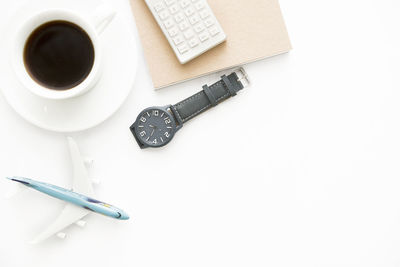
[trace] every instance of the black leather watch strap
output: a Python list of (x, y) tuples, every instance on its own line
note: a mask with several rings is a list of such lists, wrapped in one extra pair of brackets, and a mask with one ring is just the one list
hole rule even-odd
[(211, 107), (215, 106), (221, 102), (232, 96), (235, 96), (238, 91), (244, 88), (236, 73), (234, 72), (227, 76), (225, 75), (221, 76), (221, 80), (208, 87), (207, 85), (203, 85), (203, 90), (184, 100), (172, 106), (173, 112), (177, 118), (179, 123), (183, 123), (187, 121)]

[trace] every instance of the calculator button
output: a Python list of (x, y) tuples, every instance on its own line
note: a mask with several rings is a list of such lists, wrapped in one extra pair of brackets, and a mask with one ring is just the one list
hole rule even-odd
[(172, 37), (176, 36), (179, 32), (178, 28), (176, 27), (174, 27), (169, 30), (168, 31), (169, 35)]
[(190, 1), (188, 0), (183, 0), (180, 2), (180, 6), (183, 8), (185, 8), (190, 5)]
[(208, 38), (209, 40), (209, 35), (207, 31), (204, 32), (200, 34), (199, 35), (200, 40), (203, 42), (207, 40)]
[(213, 25), (214, 24), (214, 20), (211, 18), (207, 18), (209, 19), (204, 20), (204, 23), (206, 27), (209, 27)]
[(179, 27), (181, 31), (183, 31), (190, 27), (189, 23), (187, 21), (183, 21), (183, 22), (179, 24)]
[(176, 0), (165, 0), (163, 1), (167, 4), (166, 5), (170, 6), (172, 4), (176, 2)]
[(192, 29), (190, 29), (185, 32), (184, 33), (185, 38), (188, 39), (192, 38), (194, 35), (194, 33)]
[(171, 18), (168, 19), (164, 21), (164, 26), (168, 29), (172, 27), (173, 25), (174, 27), (174, 24)]
[(175, 20), (178, 24), (179, 23), (184, 20), (185, 17), (183, 13), (181, 12), (176, 15), (175, 16)]
[(213, 27), (209, 29), (210, 34), (213, 36), (217, 35), (220, 31), (219, 30), (217, 27)]
[(203, 19), (207, 18), (210, 14), (208, 10), (203, 10), (199, 12), (201, 18)]
[(179, 11), (179, 8), (177, 4), (175, 4), (170, 7), (169, 8), (169, 9), (172, 15), (173, 14), (174, 14)]
[(204, 2), (199, 2), (195, 4), (196, 9), (199, 10), (203, 9), (205, 7)]
[(185, 44), (184, 44), (180, 46), (179, 45), (178, 49), (181, 54), (183, 54), (188, 51), (189, 51), (189, 47)]
[(194, 26), (194, 30), (198, 33), (202, 32), (205, 28), (201, 23), (198, 23), (198, 24)]
[(198, 15), (196, 14), (197, 15), (193, 15), (193, 16), (189, 18), (190, 23), (193, 25), (200, 21), (200, 19)]
[(198, 42), (197, 38), (191, 38), (193, 39), (189, 40), (189, 42), (188, 42), (191, 48), (192, 48), (198, 45), (199, 44), (199, 40)]
[(157, 2), (154, 6), (155, 11), (158, 12), (159, 12), (164, 9), (164, 7), (162, 3), (163, 2)]
[(167, 10), (163, 10), (165, 11), (161, 11), (159, 14), (159, 17), (163, 20), (167, 19), (169, 16), (169, 14)]
[(173, 39), (173, 40), (176, 46), (177, 45), (178, 45), (182, 43), (183, 41), (184, 43), (184, 41), (183, 37), (179, 35), (180, 36), (178, 36), (174, 38)]
[(188, 8), (184, 11), (187, 17), (188, 16), (189, 17), (195, 13), (195, 11), (193, 7), (190, 7)]

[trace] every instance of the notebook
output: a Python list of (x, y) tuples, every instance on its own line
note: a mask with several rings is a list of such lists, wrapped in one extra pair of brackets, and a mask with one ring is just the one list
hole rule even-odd
[(292, 48), (279, 5), (278, 0), (207, 0), (210, 6), (225, 32), (228, 40), (184, 65), (180, 64), (164, 35), (153, 17), (144, 0), (130, 0), (133, 13), (141, 40), (145, 56), (155, 89), (161, 88), (208, 74), (287, 52)]

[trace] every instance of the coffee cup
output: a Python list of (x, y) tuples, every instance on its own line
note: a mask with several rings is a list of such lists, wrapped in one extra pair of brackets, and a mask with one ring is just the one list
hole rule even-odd
[(67, 99), (79, 96), (87, 92), (95, 86), (101, 74), (101, 64), (102, 54), (98, 37), (114, 18), (115, 12), (107, 5), (103, 4), (95, 9), (92, 14), (82, 14), (68, 9), (50, 9), (42, 11), (32, 16), (25, 21), (16, 33), (12, 61), (13, 68), (18, 78), (24, 87), (36, 95), (44, 98), (58, 100)]

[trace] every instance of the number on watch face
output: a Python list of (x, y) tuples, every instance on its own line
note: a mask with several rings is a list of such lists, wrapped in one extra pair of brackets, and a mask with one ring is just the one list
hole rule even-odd
[(172, 117), (170, 113), (160, 109), (153, 108), (145, 110), (138, 116), (137, 125), (135, 129), (136, 135), (141, 141), (143, 143), (149, 146), (155, 147), (162, 146), (169, 142), (172, 139), (176, 126)]

